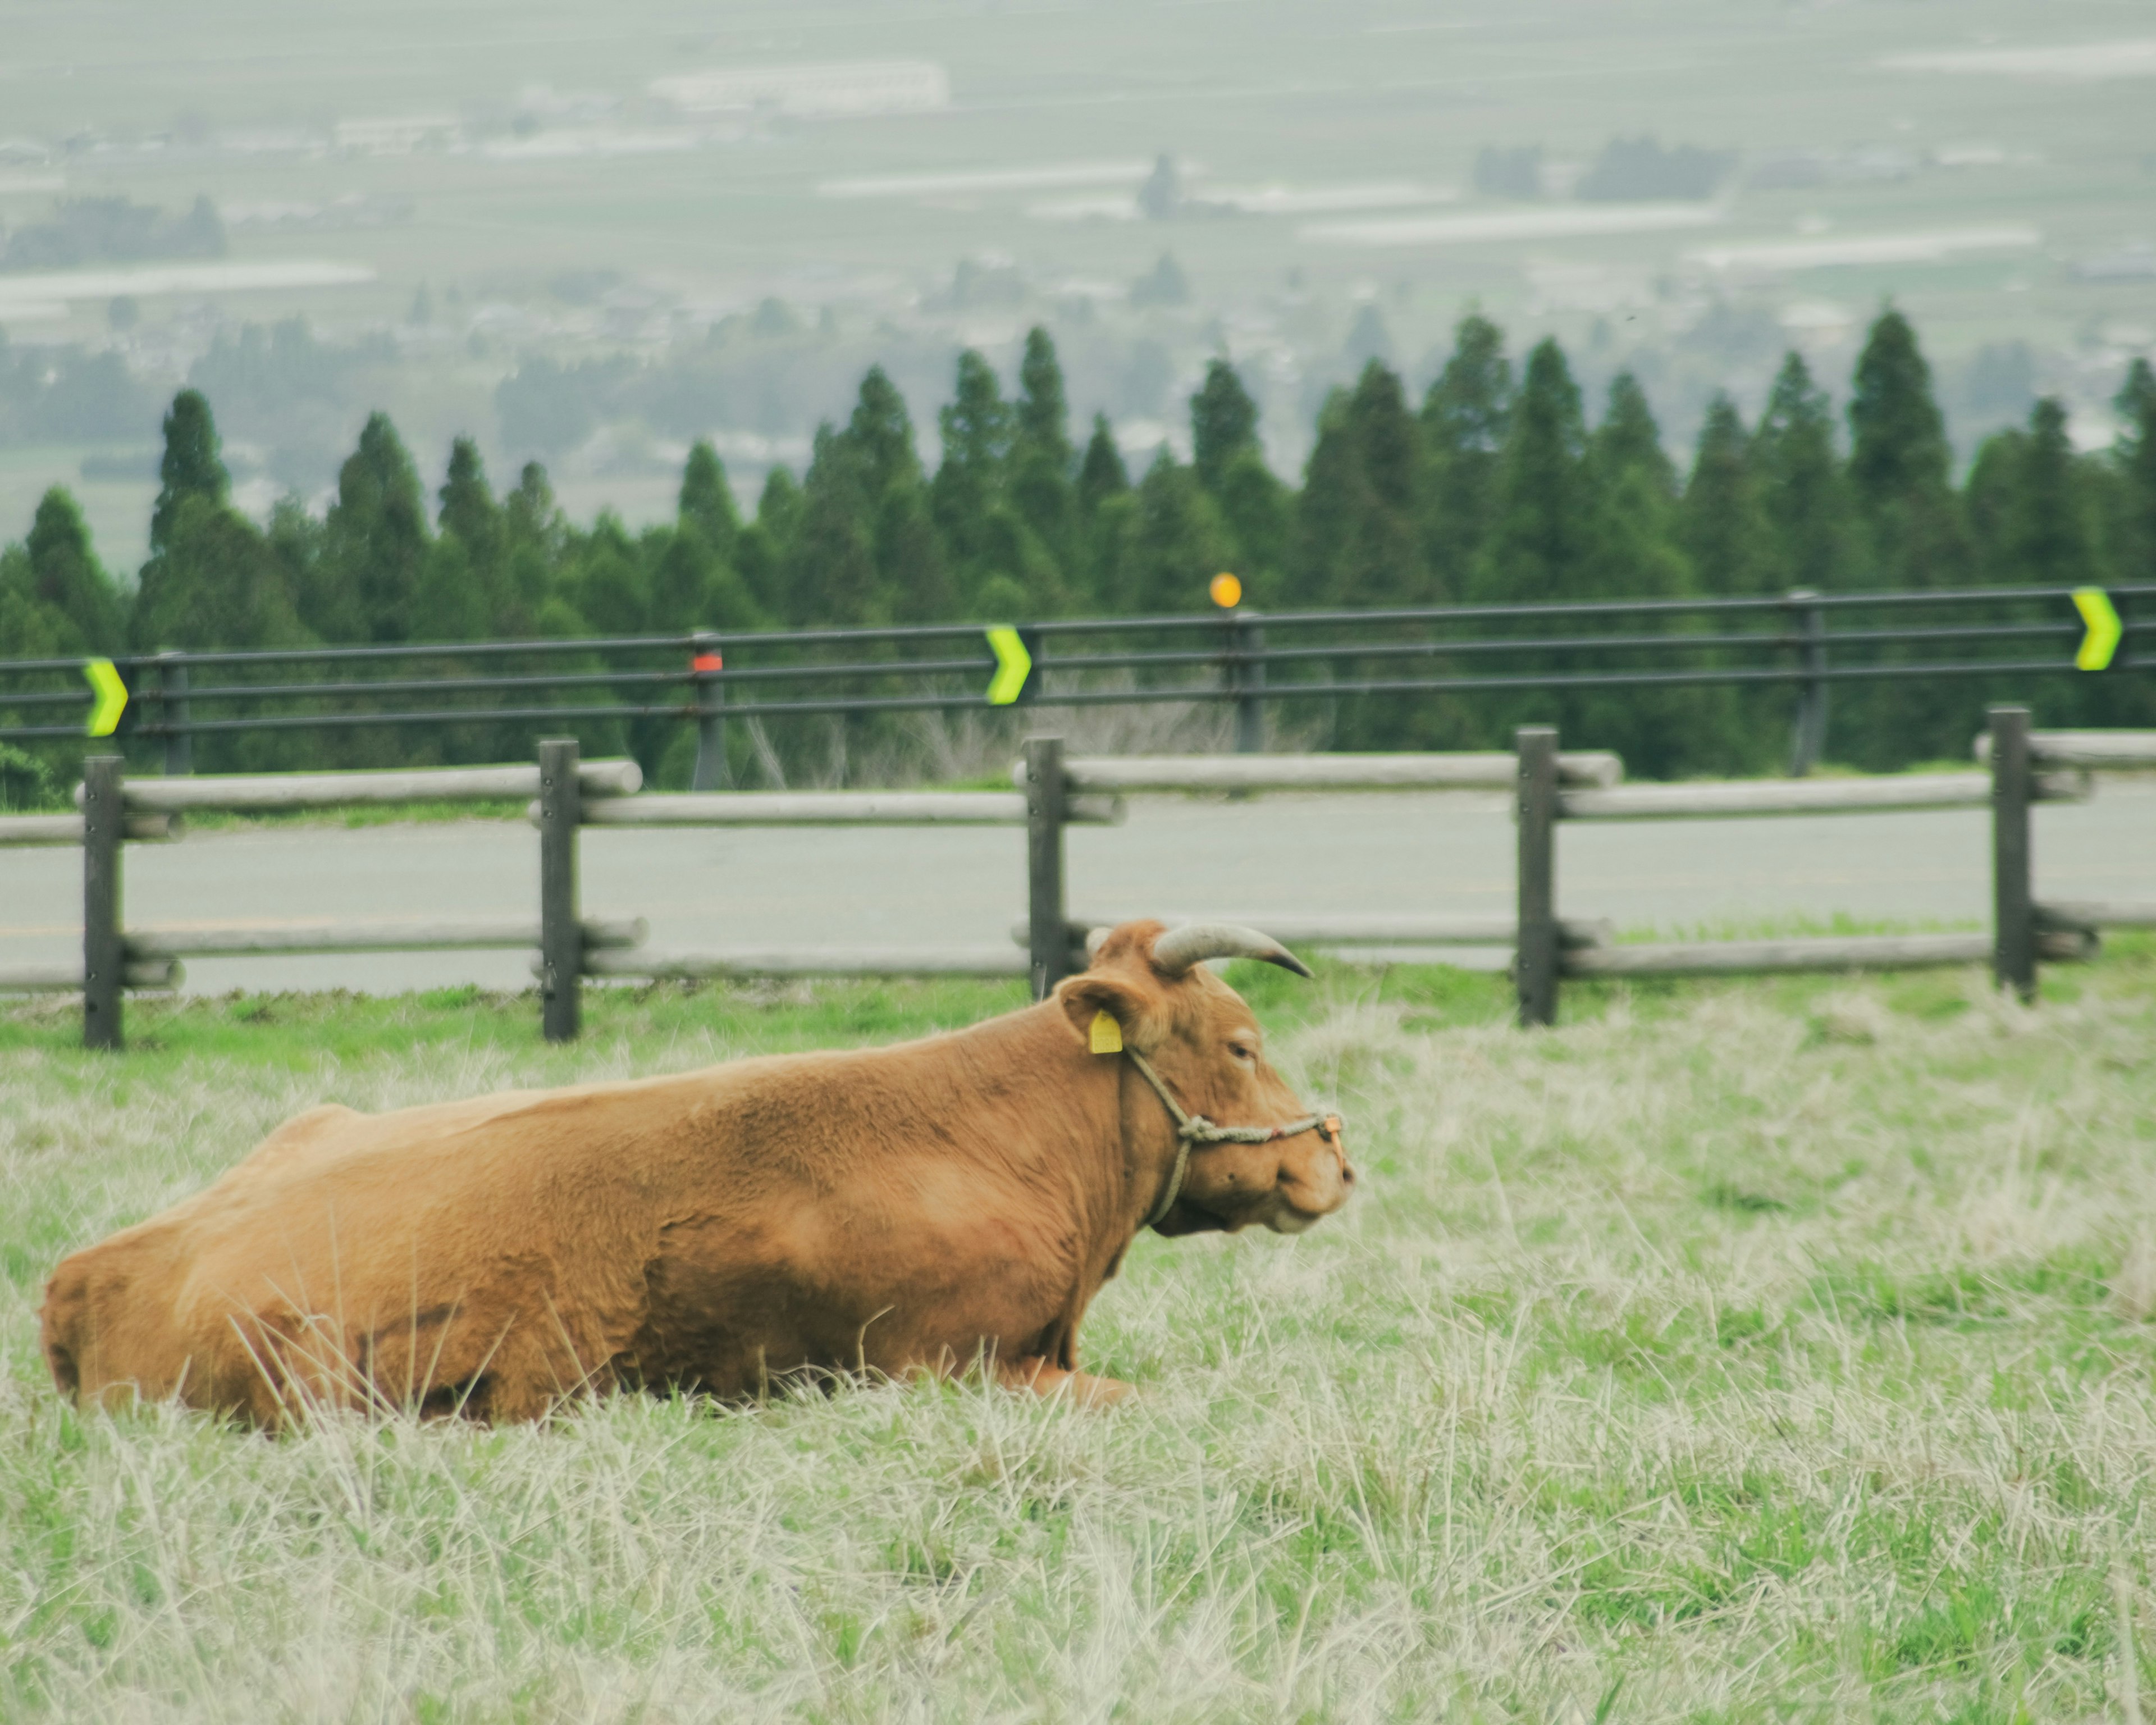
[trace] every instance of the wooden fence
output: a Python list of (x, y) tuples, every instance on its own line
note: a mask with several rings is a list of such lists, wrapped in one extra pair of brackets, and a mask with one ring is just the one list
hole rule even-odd
[[(1991, 708), (1989, 731), (1978, 744), (1987, 773), (1899, 775), (1878, 778), (1567, 789), (1562, 782), (1554, 730), (1525, 726), (1517, 732), (1517, 930), (1515, 969), (1519, 1021), (1525, 1026), (1554, 1023), (1562, 978), (1889, 969), (1990, 961), (1998, 984), (2033, 999), (2039, 960), (2068, 961), (2092, 957), (2102, 927), (2156, 927), (2156, 904), (2040, 904), (2033, 899), (2030, 809), (2035, 802), (2086, 798), (2092, 769), (2156, 768), (2156, 732), (2031, 734), (2025, 707)], [(1556, 914), (1555, 825), (1560, 821), (1730, 818), (1985, 807), (1991, 811), (1994, 924), (1990, 933), (1837, 937), (1705, 942), (1581, 946), (1568, 940)]]
[[(1071, 916), (1066, 907), (1065, 829), (1122, 820), (1125, 793), (1491, 788), (1513, 792), (1518, 820), (1517, 915), (1268, 914), (1267, 930), (1292, 944), (1336, 948), (1462, 946), (1513, 947), (1521, 1023), (1553, 1023), (1563, 978), (1896, 968), (1991, 960), (2000, 983), (2032, 995), (2037, 962), (2088, 957), (2101, 927), (2156, 927), (2156, 904), (2035, 903), (2030, 890), (2029, 805), (2087, 796), (2092, 770), (2156, 766), (2156, 733), (2030, 733), (2025, 708), (1997, 708), (1979, 752), (1987, 771), (1845, 780), (1628, 786), (1614, 755), (1558, 752), (1553, 731), (1524, 727), (1512, 754), (1066, 758), (1060, 738), (1029, 739), (1010, 792), (803, 792), (644, 794), (634, 762), (581, 761), (574, 741), (543, 742), (536, 765), (403, 772), (126, 780), (115, 757), (87, 762), (79, 814), (0, 818), (0, 845), (81, 845), (84, 853), (84, 963), (0, 969), (0, 989), (82, 989), (85, 1045), (121, 1047), (125, 991), (177, 987), (185, 957), (469, 948), (533, 949), (546, 1036), (563, 1040), (578, 1034), (582, 978), (942, 973), (1027, 978), (1036, 998), (1084, 963), (1085, 935), (1123, 916)], [(1554, 828), (1560, 820), (1702, 819), (1974, 807), (1991, 809), (1995, 899), (1993, 932), (1620, 946), (1609, 924), (1557, 916)], [(1011, 932), (1014, 944), (939, 948), (868, 946), (650, 952), (642, 920), (583, 918), (578, 891), (578, 835), (585, 827), (1022, 825), (1027, 831), (1027, 920)], [(225, 931), (125, 927), (120, 885), (125, 843), (172, 841), (189, 811), (290, 809), (528, 797), (541, 849), (538, 918), (329, 924), (295, 930)]]

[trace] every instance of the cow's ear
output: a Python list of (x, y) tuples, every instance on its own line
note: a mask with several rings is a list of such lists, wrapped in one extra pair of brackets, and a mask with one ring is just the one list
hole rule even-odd
[[(1095, 1052), (1111, 1053), (1126, 1045), (1151, 1053), (1164, 1038), (1167, 1028), (1158, 1001), (1123, 978), (1087, 972), (1063, 981), (1055, 990), (1055, 999), (1079, 1037)], [(1095, 1023), (1103, 1014), (1114, 1024), (1114, 1033)]]

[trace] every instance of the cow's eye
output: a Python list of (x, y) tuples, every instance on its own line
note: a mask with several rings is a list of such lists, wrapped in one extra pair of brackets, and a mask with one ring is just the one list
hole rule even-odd
[(1240, 1041), (1230, 1044), (1230, 1051), (1235, 1059), (1245, 1063), (1253, 1063), (1256, 1057), (1256, 1051), (1252, 1045)]

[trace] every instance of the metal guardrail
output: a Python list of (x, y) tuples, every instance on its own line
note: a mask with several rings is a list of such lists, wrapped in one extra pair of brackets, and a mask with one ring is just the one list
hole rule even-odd
[[(1265, 703), (1428, 694), (1727, 685), (1792, 688), (1798, 695), (1790, 770), (1799, 776), (1817, 761), (1832, 685), (1882, 679), (2141, 673), (2156, 668), (2156, 583), (2108, 588), (2020, 588), (1694, 599), (1614, 599), (1560, 603), (1260, 614), (1247, 609), (1125, 619), (1056, 619), (1009, 626), (962, 624), (236, 651), (176, 650), (106, 660), (126, 689), (134, 735), (162, 740), (167, 776), (191, 772), (194, 737), (237, 733), (400, 727), (553, 730), (586, 721), (644, 719), (697, 725), (696, 790), (724, 788), (727, 719), (991, 709), (1005, 703), (1043, 706), (1233, 701), (1239, 753), (1260, 751)], [(0, 660), (0, 741), (81, 737), (95, 696), (81, 660)]]

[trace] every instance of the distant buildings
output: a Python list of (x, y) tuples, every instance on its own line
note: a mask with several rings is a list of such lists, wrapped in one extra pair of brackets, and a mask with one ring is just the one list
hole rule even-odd
[(793, 117), (859, 117), (937, 111), (951, 105), (949, 78), (942, 65), (921, 60), (828, 64), (732, 68), (664, 77), (651, 83), (652, 93), (689, 112), (767, 111)]

